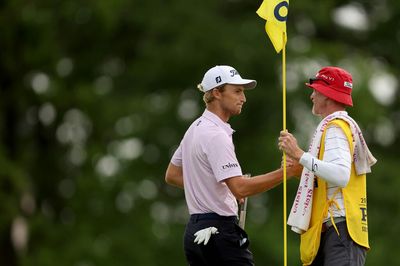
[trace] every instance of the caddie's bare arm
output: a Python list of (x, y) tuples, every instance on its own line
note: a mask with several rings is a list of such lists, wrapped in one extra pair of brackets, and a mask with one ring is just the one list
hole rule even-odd
[(171, 163), (170, 162), (166, 171), (165, 178), (166, 183), (183, 189), (184, 188), (183, 179), (183, 174), (182, 167), (177, 166)]

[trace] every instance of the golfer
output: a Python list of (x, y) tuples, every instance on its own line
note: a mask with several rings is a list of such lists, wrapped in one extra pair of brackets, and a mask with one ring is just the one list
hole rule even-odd
[[(191, 266), (206, 265), (230, 266), (241, 265), (254, 265), (253, 256), (249, 249), (249, 240), (245, 231), (238, 226), (238, 207), (237, 200), (266, 191), (281, 183), (283, 174), (282, 169), (249, 178), (243, 175), (240, 164), (237, 159), (232, 138), (234, 131), (228, 122), (231, 117), (240, 114), (246, 101), (245, 90), (252, 89), (256, 86), (256, 80), (243, 79), (235, 68), (224, 65), (219, 65), (208, 70), (198, 88), (204, 93), (203, 98), (206, 108), (202, 115), (191, 124), (174, 154), (167, 169), (165, 179), (167, 183), (184, 189), (186, 201), (190, 215), (184, 237), (184, 249), (187, 261)], [(293, 175), (289, 168), (288, 175)]]

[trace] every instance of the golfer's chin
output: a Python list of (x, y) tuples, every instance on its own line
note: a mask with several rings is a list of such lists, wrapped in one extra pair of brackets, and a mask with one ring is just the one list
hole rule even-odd
[(242, 109), (243, 108), (239, 108), (235, 110), (232, 115), (239, 115), (241, 113)]

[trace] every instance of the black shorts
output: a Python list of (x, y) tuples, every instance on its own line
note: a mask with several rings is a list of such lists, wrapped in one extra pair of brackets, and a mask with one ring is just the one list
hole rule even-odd
[[(250, 266), (254, 265), (253, 254), (248, 250), (249, 242), (248, 236), (245, 231), (238, 226), (236, 217), (232, 216), (228, 217), (215, 214), (202, 214), (198, 215), (192, 215), (186, 227), (184, 238), (184, 248), (186, 259), (190, 266), (229, 266)], [(211, 235), (211, 237), (207, 244), (208, 245), (194, 243), (195, 238), (194, 234), (198, 231), (212, 226), (217, 228), (219, 233)]]

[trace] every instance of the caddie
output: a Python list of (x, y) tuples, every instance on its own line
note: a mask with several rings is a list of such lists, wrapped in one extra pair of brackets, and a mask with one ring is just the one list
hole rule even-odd
[(365, 265), (366, 252), (369, 248), (367, 211), (366, 174), (371, 172), (371, 166), (375, 164), (376, 160), (370, 152), (358, 124), (346, 113), (346, 108), (353, 105), (351, 94), (353, 86), (352, 75), (340, 67), (324, 67), (305, 85), (314, 90), (310, 97), (313, 104), (312, 113), (323, 118), (314, 133), (307, 153), (298, 147), (296, 138), (289, 132), (282, 131), (279, 140), (279, 148), (288, 155), (288, 167), (298, 169), (296, 175), (301, 177), (299, 187), (287, 222), (295, 232), (301, 234), (300, 254), (303, 265), (346, 266)]

